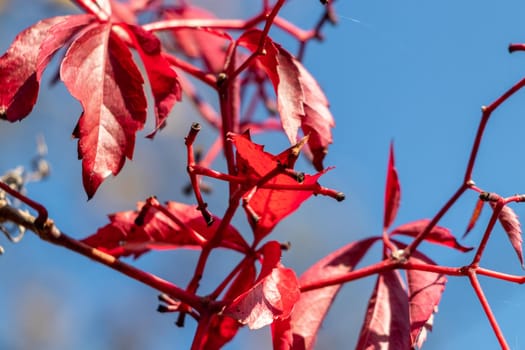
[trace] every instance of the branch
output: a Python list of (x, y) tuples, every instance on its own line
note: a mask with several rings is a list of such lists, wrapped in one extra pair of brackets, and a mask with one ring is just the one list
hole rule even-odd
[(30, 214), (12, 206), (5, 200), (0, 200), (0, 223), (11, 222), (24, 227), (28, 230), (32, 231), (37, 234), (40, 238), (55, 245), (61, 246), (75, 252), (104, 265), (146, 285), (147, 285), (160, 292), (165, 293), (189, 305), (198, 311), (209, 310), (209, 307), (203, 299), (178, 287), (172, 283), (152, 274), (136, 268), (119, 260), (111, 255), (83, 243), (67, 235), (59, 230), (55, 225), (52, 220), (48, 219), (41, 227), (37, 224), (37, 218)]

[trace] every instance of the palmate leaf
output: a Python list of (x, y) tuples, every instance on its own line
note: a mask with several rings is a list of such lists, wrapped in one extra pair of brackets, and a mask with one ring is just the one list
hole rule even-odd
[[(277, 98), (277, 105), (283, 128), (292, 145), (296, 143), (299, 128), (302, 128), (304, 135), (309, 135), (308, 145), (313, 155), (313, 164), (318, 171), (323, 169), (323, 160), (327, 152), (328, 147), (332, 142), (331, 130), (335, 124), (332, 115), (328, 108), (328, 102), (323, 92), (315, 80), (299, 61), (279, 45), (273, 42), (270, 38), (266, 38), (264, 45), (265, 54), (257, 56), (257, 60), (266, 72), (274, 88)], [(253, 29), (246, 32), (239, 38), (238, 43), (252, 51), (257, 50), (262, 33), (260, 30)]]
[[(302, 350), (314, 349), (317, 333), (336, 296), (342, 285), (335, 285), (301, 293), (301, 296), (289, 318), (275, 321), (272, 325), (273, 349)], [(347, 245), (331, 253), (313, 265), (299, 277), (299, 281), (301, 285), (337, 277), (353, 270), (374, 243), (378, 241), (380, 237), (371, 237)]]
[(146, 100), (143, 89), (143, 80), (141, 74), (132, 59), (131, 53), (122, 40), (112, 32), (110, 22), (94, 26), (85, 31), (70, 46), (61, 65), (60, 75), (71, 94), (81, 102), (83, 111), (74, 133), (75, 137), (79, 138), (79, 156), (82, 160), (83, 178), (84, 187), (90, 199), (104, 179), (111, 174), (115, 175), (119, 173), (124, 164), (126, 157), (132, 159), (136, 132), (144, 127), (146, 115)]
[[(71, 44), (61, 64), (60, 75), (71, 94), (81, 102), (83, 111), (73, 135), (79, 139), (79, 157), (82, 161), (84, 187), (89, 199), (93, 196), (103, 180), (111, 174), (118, 174), (127, 158), (132, 159), (136, 132), (144, 127), (146, 115), (146, 100), (143, 88), (143, 78), (135, 64), (126, 43), (121, 39), (120, 35), (131, 40), (142, 59), (147, 72), (155, 101), (156, 123), (155, 131), (162, 127), (172, 107), (180, 98), (181, 92), (176, 74), (162, 54), (159, 39), (136, 26), (97, 21), (94, 15), (83, 14), (50, 18), (39, 22), (19, 34), (9, 49), (0, 59), (0, 84), (4, 87), (0, 92), (0, 117), (12, 121), (21, 120), (30, 113), (36, 101), (41, 77), (48, 63), (58, 50)], [(97, 3), (106, 13), (111, 14), (111, 2), (101, 1)], [(123, 34), (122, 27), (129, 32)]]
[[(293, 212), (306, 200), (314, 193), (311, 189), (306, 190), (286, 190), (258, 188), (254, 194), (249, 198), (248, 206), (245, 208), (254, 232), (255, 237), (259, 240), (265, 236), (285, 217)], [(289, 158), (287, 154), (294, 151), (293, 147), (289, 149), (281, 154), (276, 156), (264, 151), (264, 147), (254, 143), (245, 135), (230, 134), (230, 138), (234, 144), (237, 150), (237, 166), (240, 174), (257, 178), (264, 176), (275, 169), (278, 165), (280, 160)], [(268, 184), (302, 186), (314, 185), (325, 172), (320, 172), (314, 175), (305, 175), (301, 184), (287, 175), (279, 174), (266, 183)], [(255, 220), (253, 216), (254, 213), (259, 217)]]
[[(161, 250), (181, 248), (200, 248), (203, 242), (214, 234), (221, 221), (220, 217), (215, 219), (213, 225), (208, 226), (195, 206), (174, 202), (168, 202), (165, 207), (170, 214), (182, 224), (179, 224), (156, 208), (149, 207), (146, 211), (142, 211), (144, 204), (139, 202), (138, 210), (122, 212), (110, 215), (110, 223), (101, 228), (94, 234), (84, 239), (83, 242), (117, 257), (132, 255), (137, 257), (151, 250)], [(248, 250), (248, 244), (234, 227), (228, 226), (224, 233), (220, 246), (225, 247), (243, 252)], [(140, 222), (136, 222), (140, 212)]]

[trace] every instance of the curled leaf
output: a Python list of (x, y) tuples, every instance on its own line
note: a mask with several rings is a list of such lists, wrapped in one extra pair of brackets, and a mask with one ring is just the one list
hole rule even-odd
[[(507, 234), (511, 244), (515, 251), (517, 255), (522, 267), (524, 267), (524, 263), (522, 249), (522, 234), (520, 222), (518, 217), (514, 210), (505, 204), (498, 216), (498, 220)], [(493, 209), (496, 205), (496, 203), (492, 202), (489, 202)]]
[(478, 200), (475, 207), (471, 217), (467, 226), (467, 228), (463, 236), (464, 239), (468, 234), (474, 227), (482, 211), (485, 201), (478, 199)]
[(384, 206), (384, 221), (383, 226), (384, 230), (388, 229), (394, 220), (398, 211), (400, 203), (400, 185), (397, 171), (395, 167), (395, 163), (393, 143), (390, 143), (390, 149), (389, 158), (387, 170), (387, 177), (385, 193)]

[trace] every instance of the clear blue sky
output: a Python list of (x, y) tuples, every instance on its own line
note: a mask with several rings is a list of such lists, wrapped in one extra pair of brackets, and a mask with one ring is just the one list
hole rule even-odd
[[(395, 225), (433, 216), (460, 184), (483, 104), (488, 104), (525, 75), (525, 53), (507, 54), (508, 43), (525, 41), (525, 2), (515, 0), (502, 2), (482, 1), (340, 1), (336, 2), (340, 25), (325, 28), (325, 43), (308, 46), (305, 64), (319, 81), (328, 96), (337, 125), (326, 165), (337, 166), (320, 181), (347, 193), (347, 201), (340, 203), (323, 198), (314, 198), (276, 228), (275, 239), (292, 242), (292, 249), (284, 258), (284, 263), (300, 272), (331, 251), (352, 240), (381, 233), (385, 174), (389, 143), (394, 139), (397, 165), (402, 187), (402, 203)], [(0, 239), (7, 252), (0, 259), (1, 286), (0, 291), (0, 349), (188, 349), (194, 331), (191, 320), (184, 331), (174, 327), (175, 316), (155, 313), (157, 293), (68, 251), (51, 246), (29, 234), (18, 246)], [(48, 144), (52, 175), (46, 182), (29, 185), (29, 196), (45, 204), (60, 228), (75, 237), (84, 237), (106, 222), (105, 214), (133, 208), (135, 202), (155, 193), (162, 200), (189, 201), (179, 193), (186, 180), (182, 167), (182, 138), (195, 114), (188, 106), (176, 109), (167, 129), (153, 141), (138, 139), (135, 162), (127, 164), (121, 176), (105, 183), (90, 203), (81, 189), (80, 164), (76, 159), (76, 142), (69, 137), (81, 110), (61, 84), (51, 87), (46, 84), (54, 72), (47, 70), (37, 108), (26, 120), (15, 124), (2, 123), (0, 134), (4, 151), (0, 163), (0, 173), (19, 164), (28, 165), (33, 154), (36, 134), (44, 134)], [(479, 186), (506, 196), (525, 192), (522, 136), (525, 130), (525, 92), (520, 92), (492, 116), (473, 177)], [(450, 278), (425, 349), (498, 349), (497, 342), (467, 280)], [(354, 346), (374, 280), (368, 280), (345, 286), (319, 335), (318, 348), (348, 349)], [(525, 309), (523, 287), (481, 278), (483, 287), (512, 349), (525, 349), (522, 320)], [(3, 53), (17, 32), (41, 18), (64, 12), (45, 1), (12, 1), (0, 16), (0, 48)], [(142, 267), (185, 285), (184, 268), (195, 261), (195, 252), (180, 251), (147, 255), (138, 262)], [(498, 225), (481, 265), (514, 274), (524, 274), (504, 233)], [(315, 21), (320, 6), (317, 0), (297, 0), (288, 2), (282, 14), (306, 27)], [(443, 221), (459, 238), (463, 233), (477, 197), (473, 194), (465, 196)], [(269, 347), (269, 329), (253, 332), (243, 331), (229, 349)], [(424, 246), (424, 250), (437, 262), (457, 267), (468, 263), (472, 255)], [(474, 232), (462, 243), (475, 245), (479, 241), (490, 210), (485, 210)], [(211, 278), (221, 279), (220, 265), (206, 271)], [(24, 345), (28, 332), (41, 343)], [(251, 1), (238, 11), (247, 11), (259, 1)], [(514, 205), (517, 215), (524, 216), (524, 206)], [(374, 251), (367, 262), (377, 260), (379, 251)], [(219, 209), (221, 196), (210, 204)], [(226, 17), (227, 11), (221, 4), (220, 14)], [(300, 163), (304, 170), (311, 171), (305, 163)], [(272, 139), (259, 138), (262, 144)], [(242, 215), (236, 221), (242, 226)]]

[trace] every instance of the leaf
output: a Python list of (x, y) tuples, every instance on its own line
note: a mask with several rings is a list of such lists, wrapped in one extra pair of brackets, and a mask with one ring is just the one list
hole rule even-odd
[(61, 65), (61, 78), (72, 95), (82, 103), (83, 111), (74, 134), (79, 140), (79, 157), (82, 161), (84, 187), (89, 199), (93, 196), (103, 180), (111, 174), (117, 175), (123, 167), (126, 157), (132, 159), (135, 142), (135, 133), (144, 127), (146, 112), (146, 101), (143, 89), (143, 79), (131, 56), (130, 52), (123, 41), (111, 31), (111, 24), (105, 23), (93, 27), (86, 31), (72, 43)]
[(474, 210), (470, 219), (466, 230), (462, 238), (465, 238), (469, 232), (473, 229), (482, 211), (485, 201), (478, 199)]
[(395, 219), (397, 213), (400, 205), (400, 193), (401, 195), (400, 186), (397, 170), (396, 171), (395, 164), (394, 151), (393, 142), (390, 145), (390, 151), (387, 172), (387, 177), (385, 193), (384, 208), (384, 222), (383, 226), (384, 230), (387, 230)]
[[(290, 318), (283, 320), (278, 320), (272, 324), (272, 332), (274, 349), (314, 349), (317, 333), (336, 296), (342, 285), (336, 285), (301, 293), (301, 297), (295, 306)], [(325, 280), (338, 277), (352, 271), (374, 243), (380, 239), (379, 237), (371, 237), (347, 245), (329, 254), (312, 266), (300, 276), (299, 281), (302, 286), (321, 280)]]
[[(207, 70), (211, 73), (217, 74), (223, 70), (225, 62), (227, 42), (232, 40), (230, 36), (224, 32), (207, 28), (186, 28), (182, 29), (175, 29), (171, 31), (176, 45), (188, 58), (201, 59)], [(175, 9), (169, 9), (163, 12), (164, 19), (216, 19), (215, 15), (202, 8), (195, 6), (186, 5)]]
[[(501, 211), (498, 216), (500, 223), (507, 234), (512, 246), (516, 253), (523, 269), (524, 266), (523, 256), (522, 249), (522, 234), (521, 227), (518, 216), (516, 214), (513, 209), (506, 205), (504, 205)], [(489, 202), (494, 209), (497, 203), (492, 202)]]
[[(409, 296), (410, 324), (411, 344), (413, 348), (421, 348), (426, 338), (428, 331), (432, 331), (433, 316), (436, 311), (444, 291), (447, 280), (445, 275), (427, 271), (413, 270), (406, 270), (407, 277)], [(409, 262), (424, 264), (437, 265), (433, 261), (421, 253), (415, 251), (411, 256)]]
[(122, 27), (127, 30), (143, 62), (147, 73), (155, 103), (156, 126), (154, 131), (147, 136), (152, 139), (158, 129), (164, 126), (167, 118), (175, 103), (181, 100), (181, 87), (178, 81), (177, 75), (163, 55), (161, 49), (161, 44), (158, 38), (151, 33), (144, 30), (139, 26), (128, 25)]
[[(271, 232), (277, 223), (293, 212), (306, 200), (313, 194), (311, 186), (317, 184), (317, 180), (325, 173), (321, 172), (314, 175), (304, 175), (304, 180), (300, 183), (288, 175), (280, 174), (268, 181), (266, 185), (287, 185), (299, 187), (305, 187), (310, 186), (310, 189), (300, 190), (283, 190), (277, 189), (257, 188), (254, 194), (248, 193), (242, 198), (248, 201), (245, 209), (256, 238), (260, 240), (270, 232)], [(288, 158), (287, 153), (295, 152), (293, 147), (281, 154), (276, 156), (265, 152), (263, 146), (251, 142), (247, 136), (231, 134), (230, 138), (235, 145), (237, 152), (237, 165), (239, 174), (259, 178), (264, 176), (275, 169), (279, 164), (278, 160)]]
[(280, 257), (280, 253), (277, 255), (276, 248), (280, 243), (274, 241), (266, 243), (263, 253), (264, 257), (260, 275), (256, 283), (250, 289), (239, 296), (224, 310), (223, 314), (234, 318), (251, 329), (258, 329), (270, 324), (276, 319), (284, 319), (289, 316), (300, 295), (299, 285), (294, 271), (282, 266), (276, 256)]
[[(212, 318), (209, 331), (206, 333), (202, 343), (203, 345), (202, 349), (219, 349), (231, 340), (236, 335), (238, 330), (243, 325), (233, 318), (225, 315), (213, 315)], [(253, 285), (256, 275), (255, 265), (251, 262), (244, 265), (244, 267), (237, 276), (231, 285), (224, 298), (226, 300), (232, 299), (248, 290)]]
[(402, 280), (398, 271), (394, 270), (379, 274), (374, 290), (369, 302), (364, 322), (359, 337), (356, 349), (361, 350), (368, 349), (378, 350), (389, 349), (393, 350), (402, 349), (410, 349), (410, 343), (409, 302), (407, 293)]
[[(212, 226), (208, 226), (195, 206), (174, 202), (168, 202), (165, 208), (179, 223), (175, 222), (173, 218), (167, 216), (159, 210), (153, 207), (145, 208), (143, 203), (139, 203), (137, 211), (127, 211), (109, 215), (110, 223), (101, 228), (94, 234), (84, 239), (83, 242), (117, 257), (133, 255), (137, 257), (151, 250), (160, 250), (182, 248), (200, 248), (203, 241), (212, 237), (220, 224), (221, 219), (216, 217)], [(248, 245), (242, 237), (234, 227), (228, 226), (224, 232), (221, 246), (243, 252), (248, 250)], [(142, 223), (135, 223), (140, 214)]]
[(65, 17), (53, 17), (39, 22), (19, 33), (7, 51), (0, 59), (0, 105), (0, 118), (5, 119), (11, 122), (18, 121), (27, 116), (31, 111), (37, 99), (39, 86), (39, 77), (36, 72), (40, 44), (47, 35), (48, 31), (53, 25), (62, 21)]
[[(473, 247), (466, 247), (460, 244), (457, 240), (447, 228), (439, 226), (434, 226), (427, 236), (426, 235), (425, 240), (431, 243), (453, 248), (462, 252), (467, 252), (473, 249)], [(423, 231), (431, 221), (428, 219), (423, 219), (399, 226), (389, 233), (392, 236), (401, 234), (406, 236), (415, 237)]]
[[(332, 137), (331, 130), (335, 124), (332, 115), (328, 108), (329, 104), (323, 92), (316, 81), (300, 62), (279, 45), (267, 37), (263, 48), (266, 54), (257, 56), (256, 60), (266, 72), (274, 88), (277, 98), (277, 105), (283, 128), (292, 145), (297, 142), (298, 128), (302, 128), (304, 135), (309, 135), (308, 143), (313, 155), (313, 163), (317, 171), (323, 170), (323, 160), (327, 152), (328, 145), (332, 143)], [(238, 44), (247, 48), (253, 52), (257, 50), (263, 32), (254, 28), (244, 33), (238, 40)]]
[(74, 15), (61, 17), (62, 19), (52, 26), (48, 31), (46, 36), (40, 46), (37, 59), (37, 79), (40, 80), (44, 70), (53, 56), (58, 50), (66, 45), (77, 33), (95, 20), (95, 16), (87, 14), (82, 14), (80, 15)]

